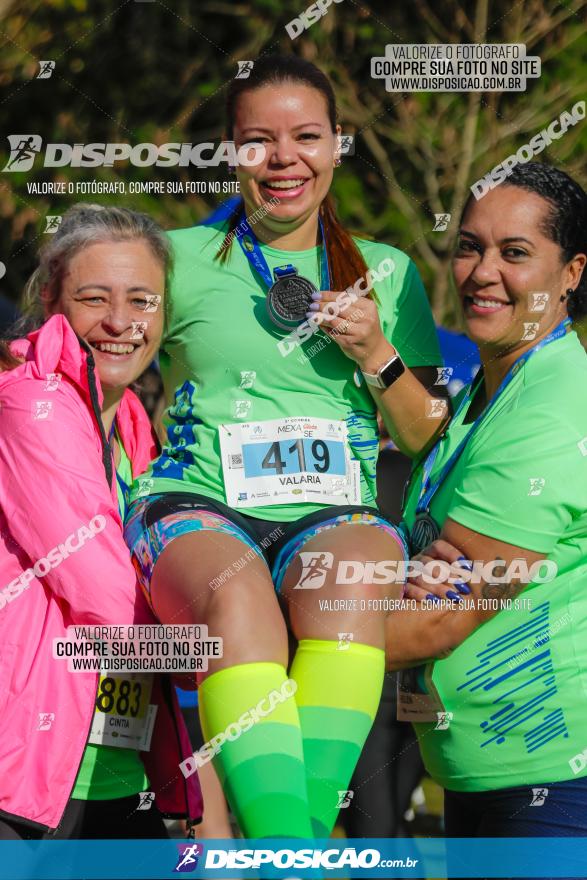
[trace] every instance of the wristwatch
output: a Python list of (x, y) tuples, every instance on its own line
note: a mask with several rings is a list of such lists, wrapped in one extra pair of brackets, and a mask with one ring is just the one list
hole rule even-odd
[(381, 389), (388, 389), (405, 371), (405, 365), (400, 356), (396, 354), (382, 366), (378, 369), (377, 373), (373, 374), (362, 372), (367, 385)]

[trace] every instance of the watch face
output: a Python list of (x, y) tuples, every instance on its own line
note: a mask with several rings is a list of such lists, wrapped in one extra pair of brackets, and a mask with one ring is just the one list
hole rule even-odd
[(400, 357), (396, 355), (381, 371), (379, 375), (386, 388), (395, 382), (405, 371), (405, 367)]

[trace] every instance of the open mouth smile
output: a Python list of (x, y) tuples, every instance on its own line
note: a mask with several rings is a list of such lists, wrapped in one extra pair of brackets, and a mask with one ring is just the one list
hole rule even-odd
[(297, 177), (279, 177), (260, 182), (259, 187), (267, 193), (274, 196), (276, 195), (280, 198), (294, 198), (301, 194), (304, 190), (309, 181), (309, 178)]
[(491, 297), (483, 297), (476, 295), (465, 295), (463, 302), (466, 311), (476, 314), (486, 314), (499, 312), (513, 305), (510, 302)]
[(130, 342), (91, 341), (93, 342), (89, 342), (90, 346), (102, 354), (104, 354), (116, 357), (127, 357), (133, 354), (138, 346)]

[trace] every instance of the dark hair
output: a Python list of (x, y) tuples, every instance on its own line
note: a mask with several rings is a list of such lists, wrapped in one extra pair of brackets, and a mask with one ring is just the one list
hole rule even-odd
[(233, 138), (233, 129), (238, 101), (243, 93), (269, 85), (279, 85), (285, 82), (303, 84), (320, 91), (326, 100), (329, 119), (333, 133), (336, 128), (337, 120), (336, 99), (329, 79), (321, 70), (312, 63), (293, 55), (275, 54), (266, 56), (254, 62), (249, 78), (233, 79), (227, 91), (226, 106), (226, 128), (229, 140)]
[[(243, 94), (265, 86), (286, 83), (305, 85), (320, 92), (325, 99), (331, 130), (335, 133), (337, 121), (336, 100), (332, 86), (327, 76), (312, 63), (293, 55), (277, 54), (264, 57), (255, 61), (249, 77), (245, 79), (234, 79), (227, 92), (226, 109), (226, 129), (228, 138), (233, 139), (234, 121), (238, 104)], [(364, 276), (368, 268), (366, 262), (351, 235), (339, 221), (331, 195), (327, 195), (320, 206), (320, 214), (324, 228), (332, 285), (333, 290), (343, 290), (355, 284), (358, 278)], [(242, 203), (238, 204), (229, 219), (229, 228), (219, 251), (219, 257), (222, 261), (227, 258), (242, 211)]]
[[(562, 262), (567, 263), (580, 253), (587, 254), (587, 194), (583, 188), (566, 173), (552, 166), (537, 161), (516, 165), (500, 186), (514, 186), (536, 194), (548, 202), (549, 210), (541, 225), (542, 230), (546, 236), (560, 247), (562, 252)], [(567, 301), (568, 316), (576, 322), (587, 315), (587, 269), (584, 269), (579, 284)], [(472, 196), (466, 202), (462, 215), (464, 218)]]

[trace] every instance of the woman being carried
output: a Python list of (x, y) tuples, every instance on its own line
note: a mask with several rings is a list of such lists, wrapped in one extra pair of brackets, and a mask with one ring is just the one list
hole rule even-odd
[[(447, 418), (445, 401), (435, 401), (418, 379), (434, 384), (440, 359), (433, 322), (418, 272), (407, 256), (393, 247), (350, 237), (336, 218), (328, 192), (338, 158), (335, 98), (329, 81), (315, 66), (294, 57), (277, 56), (256, 61), (249, 79), (233, 81), (228, 94), (227, 133), (242, 155), (253, 141), (264, 155), (257, 164), (237, 170), (243, 200), (225, 227), (193, 227), (172, 233), (176, 262), (160, 363), (169, 406), (166, 416), (168, 443), (146, 476), (136, 484), (125, 531), (141, 581), (160, 621), (204, 624), (224, 641), (223, 658), (212, 658), (199, 686), (199, 704), (204, 736), (216, 744), (183, 769), (187, 772), (214, 753), (221, 781), (245, 836), (328, 837), (337, 817), (340, 791), (346, 789), (379, 703), (384, 672), (384, 600), (402, 591), (392, 574), (374, 576), (374, 564), (405, 559), (403, 536), (375, 507), (375, 469), (378, 453), (377, 408), (382, 413), (399, 447), (410, 453), (420, 452)], [(288, 642), (284, 613), (298, 642), (288, 681)], [(345, 294), (337, 316), (332, 303), (349, 287), (359, 294)], [(377, 297), (364, 296), (373, 283)]]

